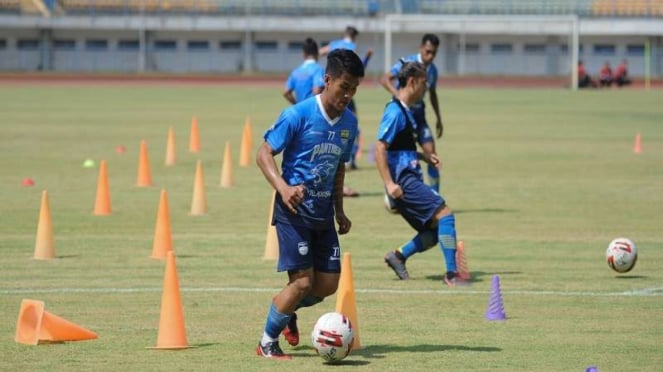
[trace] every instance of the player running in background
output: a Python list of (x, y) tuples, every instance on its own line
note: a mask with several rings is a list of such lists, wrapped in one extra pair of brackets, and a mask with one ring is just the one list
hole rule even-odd
[(324, 88), (324, 69), (317, 63), (319, 52), (317, 43), (311, 38), (307, 38), (302, 46), (304, 62), (291, 72), (286, 82), (286, 86), (283, 95), (288, 102), (294, 104), (312, 96), (321, 93)]
[[(347, 107), (364, 75), (363, 63), (353, 51), (340, 49), (329, 53), (324, 79), (325, 88), (321, 94), (314, 96), (284, 110), (264, 136), (265, 142), (258, 148), (257, 163), (268, 182), (276, 191), (272, 222), (275, 226), (279, 243), (278, 272), (288, 272), (289, 282), (273, 299), (269, 309), (263, 335), (256, 349), (258, 356), (277, 359), (290, 359), (279, 346), (278, 337), (282, 331), (286, 339), (293, 346), (298, 344), (299, 338), (295, 310), (314, 305), (336, 292), (340, 275), (340, 247), (334, 219), (338, 225), (338, 234), (348, 234), (352, 224), (344, 212), (342, 191), (345, 175), (345, 163), (349, 161), (352, 144), (357, 134), (357, 118)], [(282, 152), (282, 175), (278, 169), (274, 157)]]
[(377, 167), (388, 195), (394, 200), (396, 207), (403, 218), (417, 231), (417, 235), (397, 250), (388, 253), (384, 260), (402, 281), (409, 278), (405, 263), (407, 259), (416, 253), (424, 252), (439, 242), (446, 264), (445, 283), (449, 286), (454, 286), (456, 278), (456, 240), (455, 217), (444, 198), (423, 182), (423, 174), (418, 160), (423, 160), (431, 167), (438, 167), (440, 162), (435, 152), (417, 152), (416, 137), (424, 127), (423, 123), (416, 121), (414, 112), (411, 108), (416, 106), (426, 92), (428, 83), (426, 66), (419, 62), (403, 62), (396, 77), (400, 88), (385, 108), (378, 131), (378, 141), (375, 147), (375, 156)]
[[(422, 38), (418, 53), (403, 58), (393, 65), (389, 72), (385, 73), (380, 80), (383, 87), (396, 98), (400, 85), (397, 79), (398, 74), (404, 62), (419, 62), (425, 67), (427, 88), (430, 102), (436, 117), (436, 132), (437, 138), (441, 138), (443, 134), (443, 125), (439, 108), (439, 103), (436, 88), (438, 77), (438, 71), (433, 61), (437, 53), (439, 46), (439, 39), (435, 34), (426, 33)], [(422, 131), (423, 135), (419, 136), (418, 140), (424, 151), (429, 154), (436, 154), (435, 142), (427, 123), (425, 115), (425, 108), (424, 95), (412, 107), (412, 111), (415, 120), (418, 125), (425, 127)], [(427, 172), (430, 186), (439, 193), (440, 177), (439, 168), (435, 166), (427, 166)]]
[[(357, 53), (357, 48), (356, 39), (359, 34), (358, 30), (352, 26), (347, 26), (344, 35), (342, 39), (333, 40), (327, 45), (320, 49), (320, 55), (323, 56), (332, 51), (338, 49), (346, 49), (351, 50)], [(353, 144), (352, 154), (351, 159), (349, 164), (351, 169), (357, 169), (356, 160), (357, 153), (359, 150), (358, 135), (357, 142)], [(368, 49), (362, 61), (365, 70), (373, 53), (373, 49)], [(352, 100), (348, 106), (351, 111), (357, 115), (356, 103)]]

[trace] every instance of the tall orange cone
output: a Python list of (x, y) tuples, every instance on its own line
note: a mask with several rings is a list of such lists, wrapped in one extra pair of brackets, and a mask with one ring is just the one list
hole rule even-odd
[(359, 334), (359, 324), (357, 314), (355, 294), (350, 253), (346, 253), (343, 254), (339, 284), (337, 292), (337, 299), (335, 311), (340, 313), (350, 318), (351, 323), (354, 328), (354, 341), (352, 349), (354, 350), (362, 348), (361, 346)]
[(636, 135), (633, 149), (633, 153), (636, 154), (641, 154), (642, 152), (641, 135), (639, 131)]
[(56, 342), (89, 340), (98, 338), (97, 334), (78, 325), (46, 311), (44, 302), (35, 300), (23, 299), (21, 303), (15, 334), (15, 342), (30, 345), (36, 345), (41, 343)]
[(279, 255), (279, 250), (278, 239), (275, 227), (272, 223), (275, 196), (273, 193), (271, 200), (270, 207), (268, 215), (269, 217), (267, 225), (267, 229), (265, 246), (263, 259), (268, 260), (274, 260), (278, 259)]
[(137, 187), (148, 187), (152, 186), (151, 174), (150, 169), (149, 159), (146, 140), (142, 140), (140, 146), (139, 161), (137, 181)]
[(100, 216), (109, 215), (112, 213), (108, 179), (107, 173), (106, 160), (101, 160), (99, 169), (99, 173), (98, 177), (96, 198), (94, 211), (94, 215)]
[(253, 150), (253, 138), (251, 126), (251, 122), (250, 117), (247, 116), (244, 127), (242, 137), (240, 148), (240, 154), (239, 165), (242, 167), (247, 167), (251, 165), (251, 154)]
[(459, 240), (457, 244), (457, 249), (456, 256), (458, 275), (459, 278), (464, 281), (469, 281), (471, 278), (471, 274), (468, 267), (466, 254), (463, 241)]
[(230, 142), (227, 140), (225, 147), (224, 156), (220, 181), (220, 187), (224, 188), (228, 188), (232, 187), (234, 183), (233, 179), (232, 158), (230, 146)]
[(160, 318), (157, 341), (156, 347), (150, 347), (150, 349), (182, 349), (189, 348), (187, 341), (183, 310), (181, 301), (179, 284), (174, 253), (170, 251), (167, 256), (163, 287)]
[(41, 204), (34, 255), (34, 259), (46, 260), (55, 258), (55, 248), (49, 202), (48, 194), (45, 189), (42, 193)]
[(161, 191), (156, 224), (151, 258), (158, 259), (162, 259), (166, 258), (168, 252), (172, 251), (173, 249), (169, 211), (167, 193), (165, 189)]
[(195, 216), (199, 216), (207, 214), (207, 200), (205, 190), (204, 181), (204, 177), (202, 161), (198, 159), (197, 163), (194, 182), (193, 196), (190, 215)]
[(165, 161), (165, 166), (174, 166), (176, 162), (176, 154), (175, 141), (173, 127), (171, 126), (168, 131), (167, 143)]
[(191, 125), (189, 143), (189, 151), (192, 153), (199, 153), (201, 147), (200, 143), (200, 139), (198, 125), (198, 120), (196, 116), (192, 116)]

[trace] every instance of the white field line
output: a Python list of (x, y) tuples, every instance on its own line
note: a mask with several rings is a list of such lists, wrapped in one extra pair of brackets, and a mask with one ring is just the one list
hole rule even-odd
[[(566, 291), (530, 290), (502, 290), (500, 294), (510, 296), (551, 296), (574, 297), (640, 297), (663, 296), (663, 287), (659, 287), (619, 292)], [(160, 292), (163, 288), (151, 287), (140, 287), (136, 288), (54, 288), (32, 289), (0, 289), (0, 295), (15, 295), (61, 293), (99, 293), (103, 294), (126, 293), (137, 293)], [(418, 295), (434, 294), (439, 295), (488, 295), (489, 291), (470, 290), (461, 288), (452, 290), (446, 289), (439, 290), (413, 289), (360, 289), (355, 289), (356, 293), (375, 294)], [(272, 293), (279, 292), (282, 288), (221, 287), (202, 287), (198, 288), (180, 287), (181, 292), (267, 292)]]

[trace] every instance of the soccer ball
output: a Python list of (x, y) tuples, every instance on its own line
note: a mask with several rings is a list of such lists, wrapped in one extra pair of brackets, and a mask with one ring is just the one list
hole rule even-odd
[(619, 273), (624, 273), (630, 271), (635, 266), (637, 259), (637, 250), (635, 245), (631, 240), (621, 237), (623, 238), (617, 238), (609, 243), (606, 253), (606, 260), (611, 269)]
[(384, 195), (384, 205), (386, 209), (389, 213), (396, 214), (400, 213), (399, 212), (397, 208), (394, 200), (386, 193)]
[(312, 345), (320, 356), (328, 362), (337, 362), (343, 359), (349, 354), (352, 349), (354, 338), (354, 331), (350, 319), (341, 313), (335, 312), (331, 312), (323, 315), (318, 319), (312, 332)]

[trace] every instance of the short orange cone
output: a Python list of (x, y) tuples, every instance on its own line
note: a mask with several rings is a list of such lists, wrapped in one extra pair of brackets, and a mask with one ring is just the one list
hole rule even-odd
[(202, 161), (198, 159), (197, 163), (194, 182), (193, 196), (190, 215), (195, 216), (199, 216), (207, 214), (207, 201), (204, 184), (204, 177)]
[(242, 167), (247, 167), (251, 165), (251, 155), (253, 147), (253, 139), (251, 125), (251, 119), (247, 116), (244, 127), (242, 137), (240, 148), (240, 154), (239, 165)]
[(146, 141), (142, 139), (140, 146), (139, 161), (137, 181), (137, 187), (151, 187), (152, 183), (147, 145)]
[(55, 258), (55, 248), (50, 210), (48, 194), (45, 189), (42, 193), (41, 204), (34, 255), (34, 259), (46, 260)]
[(199, 153), (201, 148), (198, 124), (198, 120), (196, 116), (192, 116), (191, 125), (189, 143), (189, 151), (192, 153)]
[(170, 251), (167, 256), (162, 295), (160, 319), (158, 332), (157, 345), (153, 347), (149, 349), (172, 349), (170, 350), (190, 348), (187, 341), (183, 310), (181, 301), (179, 284), (174, 252)]
[(359, 333), (359, 324), (357, 314), (355, 294), (350, 253), (345, 253), (343, 254), (339, 284), (337, 292), (337, 299), (335, 311), (340, 313), (350, 318), (351, 323), (354, 328), (354, 341), (352, 349), (355, 350), (361, 348)]
[(278, 259), (279, 255), (279, 248), (278, 239), (275, 227), (272, 223), (273, 216), (274, 202), (274, 194), (271, 199), (270, 209), (268, 213), (269, 217), (267, 225), (267, 229), (265, 246), (263, 259), (268, 260), (274, 260)]
[(168, 131), (167, 143), (165, 161), (165, 166), (174, 166), (176, 162), (176, 155), (175, 140), (174, 133), (172, 125)]
[(640, 154), (642, 153), (641, 134), (638, 132), (636, 135), (633, 149), (633, 153), (636, 154)]
[(112, 213), (108, 179), (107, 172), (106, 161), (101, 159), (100, 165), (97, 186), (96, 200), (95, 202), (94, 215), (101, 216), (109, 215)]
[(463, 240), (459, 240), (457, 244), (457, 248), (456, 257), (458, 276), (461, 280), (465, 281), (469, 281), (471, 278), (471, 274), (468, 267), (466, 254)]
[(157, 217), (151, 258), (158, 259), (162, 259), (166, 258), (168, 252), (172, 251), (173, 247), (171, 231), (167, 193), (166, 190), (162, 190), (160, 196), (160, 200)]
[(230, 146), (230, 142), (228, 141), (225, 146), (224, 156), (220, 181), (220, 187), (224, 188), (228, 188), (232, 187), (234, 183), (233, 179), (232, 158)]
[(45, 311), (45, 305), (43, 301), (23, 299), (21, 303), (15, 334), (15, 342), (30, 345), (36, 345), (41, 343), (88, 340), (98, 338), (97, 334), (60, 317)]

